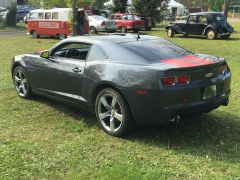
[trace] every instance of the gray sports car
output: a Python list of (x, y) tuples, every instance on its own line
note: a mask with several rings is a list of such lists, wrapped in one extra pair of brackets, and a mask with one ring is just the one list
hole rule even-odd
[(128, 132), (132, 128), (134, 123), (162, 123), (188, 114), (205, 113), (212, 111), (222, 105), (227, 105), (229, 101), (230, 91), (231, 73), (226, 61), (222, 58), (208, 55), (198, 54), (194, 54), (175, 44), (158, 37), (144, 35), (140, 36), (127, 34), (125, 35), (93, 36), (77, 37), (65, 39), (49, 50), (38, 53), (15, 56), (12, 63), (12, 75), (15, 87), (19, 96), (23, 98), (29, 98), (33, 94), (38, 94), (69, 103), (78, 107), (86, 107), (95, 111), (98, 122), (104, 131), (109, 134), (115, 136), (122, 136)]

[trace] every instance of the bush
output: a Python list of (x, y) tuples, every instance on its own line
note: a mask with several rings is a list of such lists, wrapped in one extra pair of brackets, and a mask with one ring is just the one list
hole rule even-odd
[(15, 27), (17, 22), (16, 18), (17, 10), (17, 5), (14, 3), (10, 5), (8, 9), (8, 14), (7, 12), (6, 20), (5, 22), (6, 26)]
[(5, 26), (5, 21), (0, 15), (0, 29), (3, 29)]

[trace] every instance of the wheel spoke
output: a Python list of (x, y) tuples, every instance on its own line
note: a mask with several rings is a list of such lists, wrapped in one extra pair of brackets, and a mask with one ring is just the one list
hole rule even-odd
[(123, 117), (122, 114), (120, 114), (116, 112), (114, 116), (115, 118), (121, 122), (122, 122)]
[(112, 99), (111, 107), (115, 107), (115, 106), (117, 102), (117, 100), (114, 96)]
[(101, 97), (101, 99), (100, 100), (104, 107), (109, 110), (110, 107), (106, 99), (106, 97)]
[(99, 115), (100, 120), (106, 119), (105, 118), (110, 116), (110, 112), (108, 110), (108, 112), (100, 114)]
[(21, 79), (19, 77), (15, 76), (15, 82), (21, 83)]
[(23, 74), (20, 70), (19, 70), (18, 74), (19, 72), (19, 77), (21, 80), (25, 78), (23, 78)]
[(115, 124), (114, 119), (112, 116), (110, 119), (110, 132), (114, 132), (115, 128)]
[(27, 92), (26, 88), (23, 84), (22, 86), (23, 94), (25, 95)]
[(27, 82), (26, 78), (22, 80), (22, 83), (24, 84), (28, 83)]

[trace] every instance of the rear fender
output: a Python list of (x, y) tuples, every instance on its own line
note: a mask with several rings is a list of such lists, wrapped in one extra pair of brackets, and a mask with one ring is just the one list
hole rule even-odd
[(208, 25), (204, 30), (202, 34), (202, 35), (206, 36), (204, 35), (207, 35), (208, 30), (212, 29), (216, 31), (217, 32), (216, 28), (214, 26), (210, 25)]

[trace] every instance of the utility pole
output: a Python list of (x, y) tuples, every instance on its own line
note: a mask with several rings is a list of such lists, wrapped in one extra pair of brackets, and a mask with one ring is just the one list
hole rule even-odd
[(228, 10), (228, 0), (224, 0), (224, 15), (227, 20)]
[(77, 34), (76, 30), (77, 31), (76, 25), (75, 22), (76, 24), (77, 10), (77, 0), (73, 0), (72, 3), (73, 18), (72, 27), (72, 36), (76, 36)]

